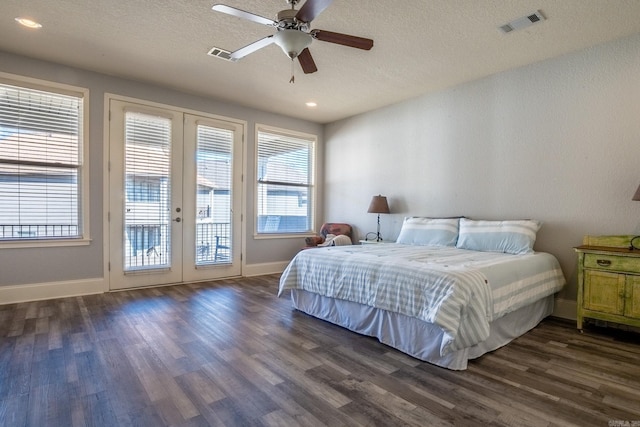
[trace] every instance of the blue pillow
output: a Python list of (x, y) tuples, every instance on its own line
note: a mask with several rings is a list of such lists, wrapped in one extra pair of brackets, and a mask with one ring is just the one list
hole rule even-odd
[(460, 226), (459, 237), (456, 246), (457, 248), (480, 251), (509, 253), (512, 254), (520, 254), (533, 253), (533, 247), (536, 239), (536, 235), (541, 226), (541, 222), (536, 220), (513, 220), (499, 221), (473, 220), (462, 218), (460, 221)]
[(437, 218), (415, 217), (405, 217), (397, 242), (398, 243), (413, 245), (444, 246), (455, 246), (458, 236), (459, 218)]

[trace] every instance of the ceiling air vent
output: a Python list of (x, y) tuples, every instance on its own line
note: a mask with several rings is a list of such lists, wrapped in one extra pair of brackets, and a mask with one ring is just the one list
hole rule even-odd
[(231, 52), (217, 47), (213, 47), (207, 54), (221, 59), (233, 62), (235, 62), (236, 61), (229, 56)]
[(534, 24), (545, 20), (545, 18), (539, 10), (534, 13), (514, 20), (498, 28), (504, 33), (509, 33), (514, 31), (523, 29), (530, 26)]

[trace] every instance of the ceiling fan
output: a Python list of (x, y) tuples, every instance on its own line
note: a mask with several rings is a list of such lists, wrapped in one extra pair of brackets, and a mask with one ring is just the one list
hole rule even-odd
[(314, 39), (327, 42), (365, 50), (370, 50), (373, 46), (373, 40), (319, 29), (310, 29), (311, 21), (315, 18), (331, 4), (333, 0), (307, 0), (299, 10), (294, 9), (299, 0), (286, 0), (292, 7), (278, 12), (276, 20), (267, 18), (229, 6), (221, 4), (216, 4), (211, 8), (215, 11), (245, 19), (261, 24), (276, 28), (277, 32), (232, 52), (228, 56), (230, 61), (236, 61), (256, 51), (273, 43), (277, 44), (292, 61), (297, 58), (305, 74), (317, 72), (317, 68), (308, 47)]

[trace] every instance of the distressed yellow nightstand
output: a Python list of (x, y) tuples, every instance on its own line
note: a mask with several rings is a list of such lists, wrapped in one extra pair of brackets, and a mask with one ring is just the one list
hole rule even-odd
[(584, 236), (583, 245), (575, 248), (578, 255), (578, 289), (577, 312), (577, 328), (582, 330), (584, 318), (597, 319), (636, 327), (640, 327), (640, 250), (629, 250), (629, 243), (632, 236)]

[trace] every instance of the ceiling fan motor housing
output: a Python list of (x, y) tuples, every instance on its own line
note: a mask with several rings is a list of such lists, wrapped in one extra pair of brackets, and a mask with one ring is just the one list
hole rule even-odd
[(306, 30), (307, 25), (301, 21), (298, 21), (296, 18), (297, 11), (293, 9), (287, 9), (280, 11), (277, 15), (278, 29), (295, 29)]

